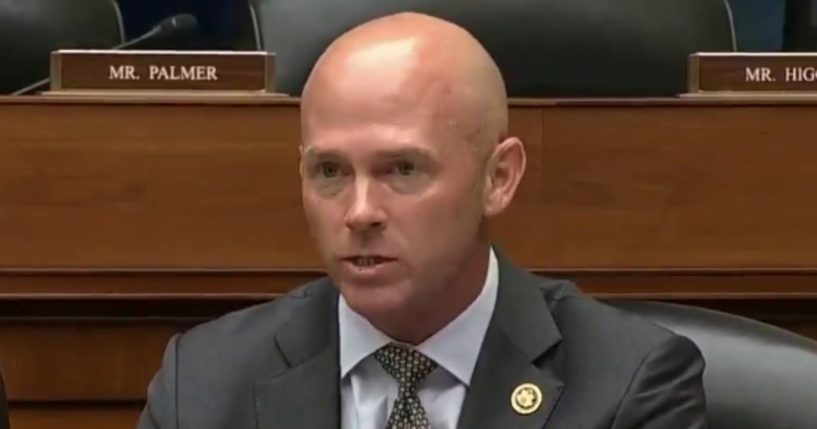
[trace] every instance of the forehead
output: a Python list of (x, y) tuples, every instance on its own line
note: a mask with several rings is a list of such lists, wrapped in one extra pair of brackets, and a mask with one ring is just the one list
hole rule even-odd
[(333, 129), (371, 124), (398, 125), (406, 127), (430, 127), (444, 115), (444, 104), (439, 81), (432, 84), (416, 79), (412, 82), (395, 76), (387, 76), (367, 75), (371, 80), (363, 83), (359, 77), (333, 79), (320, 85), (311, 92), (303, 105), (302, 119), (310, 129), (322, 130), (328, 128)]
[(383, 124), (378, 123), (344, 127), (319, 127), (310, 134), (310, 139), (305, 139), (303, 144), (304, 154), (307, 159), (314, 159), (326, 157), (358, 158), (367, 159), (405, 157), (440, 158), (447, 153), (449, 148), (444, 147), (444, 140), (438, 139), (418, 128), (399, 125)]
[(447, 151), (462, 139), (462, 123), (469, 120), (459, 117), (463, 112), (456, 100), (461, 94), (455, 88), (456, 82), (439, 75), (438, 71), (423, 67), (410, 66), (374, 68), (356, 66), (367, 61), (357, 58), (355, 66), (345, 64), (337, 75), (322, 74), (316, 80), (305, 101), (301, 117), (304, 146), (331, 147), (335, 149), (373, 148), (384, 149), (409, 146), (422, 147), (435, 151)]
[(350, 103), (338, 103), (337, 107), (326, 108), (305, 113), (303, 117), (303, 146), (319, 149), (350, 150), (365, 149), (385, 150), (412, 147), (423, 148), (432, 151), (444, 151), (450, 148), (456, 140), (454, 135), (450, 132), (449, 119), (442, 115), (433, 107), (408, 103), (391, 103), (387, 101), (380, 103), (355, 103), (345, 98)]

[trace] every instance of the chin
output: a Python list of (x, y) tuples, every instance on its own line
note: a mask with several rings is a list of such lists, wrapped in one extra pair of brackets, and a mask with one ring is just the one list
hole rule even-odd
[(346, 282), (340, 282), (338, 286), (342, 294), (351, 308), (368, 319), (375, 318), (381, 318), (392, 314), (399, 313), (408, 307), (411, 302), (411, 288), (407, 281), (394, 284), (384, 285), (374, 287), (367, 285), (358, 285)]

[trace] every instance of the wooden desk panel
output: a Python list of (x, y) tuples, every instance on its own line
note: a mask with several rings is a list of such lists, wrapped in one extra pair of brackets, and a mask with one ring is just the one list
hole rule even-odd
[(0, 342), (2, 349), (0, 356), (0, 366), (3, 370), (9, 400), (32, 402), (91, 401), (95, 400), (118, 401), (140, 401), (145, 399), (147, 384), (159, 367), (166, 343), (173, 334), (185, 328), (188, 324), (142, 320), (122, 321), (109, 319), (98, 321), (57, 320), (30, 322), (0, 321)]
[[(0, 264), (5, 267), (132, 268), (256, 268), (309, 270), (320, 266), (302, 220), (297, 172), (298, 110), (292, 104), (142, 104), (0, 103), (0, 200), (5, 202), (0, 214)], [(512, 109), (512, 130), (526, 141), (531, 161), (517, 201), (496, 223), (498, 243), (523, 265), (545, 269), (618, 270), (662, 269), (683, 270), (783, 269), (806, 270), (817, 268), (817, 205), (810, 184), (817, 184), (817, 147), (808, 136), (817, 135), (816, 105), (771, 106), (664, 103), (654, 105), (614, 104), (518, 106)]]
[[(507, 217), (510, 222), (538, 219), (538, 226), (529, 229), (532, 244), (516, 253), (526, 263), (549, 267), (710, 269), (813, 268), (817, 260), (817, 200), (814, 195), (817, 182), (816, 107), (806, 106), (769, 107), (765, 106), (660, 106), (651, 108), (614, 106), (584, 107), (544, 108), (544, 168), (541, 180), (544, 188), (539, 200)], [(509, 232), (509, 246), (517, 247)]]
[(7, 267), (142, 267), (275, 266), (315, 265), (308, 243), (302, 240), (305, 229), (301, 214), (297, 172), (298, 110), (291, 106), (216, 106), (76, 105), (62, 104), (0, 105), (0, 193), (6, 207), (0, 214), (0, 261)]
[[(15, 427), (91, 427), (82, 422), (96, 422), (105, 427), (132, 427), (149, 380), (158, 365), (167, 339), (175, 332), (222, 313), (271, 298), (322, 273), (302, 218), (297, 174), (298, 108), (294, 101), (262, 98), (95, 100), (0, 98), (0, 360), (7, 380)], [(648, 100), (516, 100), (511, 109), (512, 130), (527, 144), (530, 166), (515, 203), (495, 224), (497, 241), (513, 259), (539, 273), (575, 279), (588, 293), (605, 298), (663, 299), (717, 308), (754, 317), (817, 338), (817, 205), (812, 188), (817, 185), (816, 102)]]
[[(206, 302), (190, 298), (156, 310), (156, 303), (146, 302), (142, 317), (134, 317), (134, 302), (96, 304), (96, 307), (114, 307), (108, 315), (95, 315), (99, 308), (93, 308), (84, 316), (38, 318), (34, 314), (25, 320), (0, 319), (0, 365), (5, 375), (8, 398), (15, 404), (27, 404), (33, 407), (64, 404), (68, 409), (92, 403), (125, 404), (141, 403), (145, 398), (148, 384), (160, 365), (167, 341), (173, 334), (224, 312), (262, 302), (258, 300), (232, 301), (233, 307), (211, 308), (213, 316), (205, 316), (198, 307), (207, 306)], [(817, 339), (817, 301), (800, 299), (754, 300), (708, 300), (674, 297), (675, 302), (719, 309), (769, 322), (798, 333)], [(37, 302), (30, 305), (44, 304), (54, 313), (61, 310), (46, 302)]]
[(110, 429), (135, 429), (142, 406), (141, 403), (131, 404), (87, 403), (85, 404), (12, 404), (10, 411), (10, 421), (12, 429), (95, 429), (99, 428)]

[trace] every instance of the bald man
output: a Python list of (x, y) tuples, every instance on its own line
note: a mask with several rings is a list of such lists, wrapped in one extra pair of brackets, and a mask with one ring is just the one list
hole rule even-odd
[(492, 245), (487, 221), (508, 207), (524, 172), (526, 157), (522, 141), (508, 134), (507, 101), (501, 74), (485, 50), (465, 30), (442, 20), (415, 14), (402, 14), (376, 19), (353, 29), (332, 43), (316, 64), (302, 95), (301, 177), (304, 212), (329, 277), (305, 285), (279, 300), (225, 316), (171, 339), (161, 369), (149, 387), (148, 401), (138, 427), (142, 429), (299, 429), (455, 429), (485, 428), (508, 429), (693, 429), (705, 427), (705, 402), (701, 381), (704, 361), (691, 341), (589, 299), (568, 283), (535, 277), (512, 265)]

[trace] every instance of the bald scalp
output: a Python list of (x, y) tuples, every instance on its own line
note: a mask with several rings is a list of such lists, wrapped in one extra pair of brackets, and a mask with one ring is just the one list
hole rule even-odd
[(487, 157), (493, 147), (508, 134), (507, 97), (501, 73), (490, 55), (474, 37), (461, 27), (444, 20), (416, 13), (401, 13), (376, 19), (353, 28), (334, 41), (318, 60), (309, 77), (302, 93), (301, 110), (304, 138), (308, 141), (309, 129), (340, 114), (337, 99), (352, 100), (344, 106), (348, 115), (357, 110), (369, 109), (387, 114), (410, 108), (425, 109), (435, 124), (470, 143), (476, 152)]

